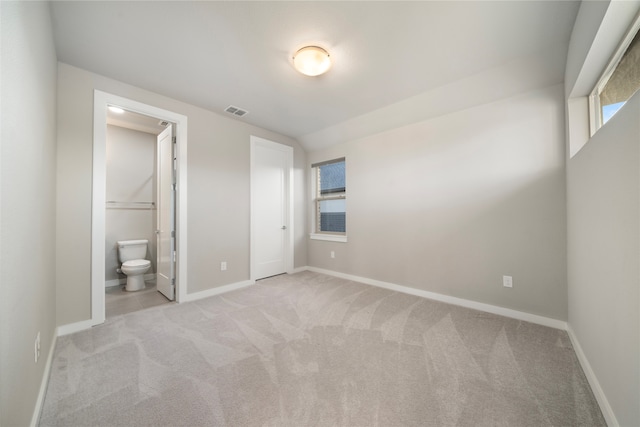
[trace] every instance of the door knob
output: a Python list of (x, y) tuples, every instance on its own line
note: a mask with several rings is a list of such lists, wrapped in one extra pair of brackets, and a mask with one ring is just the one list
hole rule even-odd
[(283, 225), (281, 228), (282, 230), (286, 230), (287, 228), (287, 227)]

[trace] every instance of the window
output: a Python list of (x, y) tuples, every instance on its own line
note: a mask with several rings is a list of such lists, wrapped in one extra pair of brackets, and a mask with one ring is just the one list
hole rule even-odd
[(590, 96), (591, 122), (591, 131), (592, 135), (613, 116), (640, 87), (640, 34), (638, 30), (640, 26), (640, 20), (637, 19), (618, 49), (612, 60)]
[(315, 196), (314, 205), (314, 230), (311, 236), (312, 239), (316, 239), (338, 241), (346, 241), (346, 180), (345, 159), (341, 158), (319, 163), (312, 164), (315, 186), (314, 190)]

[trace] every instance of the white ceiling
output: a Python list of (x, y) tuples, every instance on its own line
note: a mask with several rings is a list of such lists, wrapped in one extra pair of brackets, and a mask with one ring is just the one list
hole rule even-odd
[(151, 134), (158, 135), (167, 128), (162, 124), (160, 119), (125, 110), (123, 113), (115, 113), (108, 109), (107, 112), (107, 124), (134, 130)]
[[(385, 109), (404, 101), (486, 72), (502, 65), (526, 59), (527, 63), (545, 62), (546, 80), (563, 82), (565, 52), (580, 2), (560, 1), (494, 1), (282, 2), (203, 1), (189, 2), (98, 2), (54, 1), (52, 11), (57, 51), (60, 61), (223, 114), (226, 106), (233, 105), (251, 112), (240, 120), (299, 139), (308, 150), (318, 148), (322, 139), (338, 140), (351, 123), (375, 112), (379, 117)], [(291, 55), (307, 43), (323, 46), (330, 52), (334, 64), (327, 74), (314, 78), (300, 75), (291, 67)], [(372, 120), (360, 119), (360, 132), (381, 131)], [(549, 56), (550, 51), (563, 53)]]

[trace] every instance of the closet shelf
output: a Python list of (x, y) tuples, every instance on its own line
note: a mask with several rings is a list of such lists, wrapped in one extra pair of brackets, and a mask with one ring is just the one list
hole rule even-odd
[(150, 210), (155, 209), (155, 202), (143, 202), (145, 201), (137, 202), (113, 201), (106, 201), (106, 209), (131, 209)]

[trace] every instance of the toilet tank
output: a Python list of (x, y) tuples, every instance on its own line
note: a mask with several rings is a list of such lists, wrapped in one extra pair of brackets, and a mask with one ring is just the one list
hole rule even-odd
[(128, 240), (124, 241), (117, 241), (118, 249), (119, 259), (121, 263), (132, 260), (141, 259), (145, 259), (146, 257), (148, 240)]

